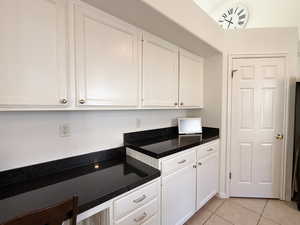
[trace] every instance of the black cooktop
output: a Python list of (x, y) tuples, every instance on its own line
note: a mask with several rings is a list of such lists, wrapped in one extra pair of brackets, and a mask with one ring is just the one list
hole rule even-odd
[(203, 127), (203, 133), (200, 135), (178, 135), (178, 127), (170, 127), (166, 128), (144, 131), (124, 134), (124, 142), (125, 146), (155, 158), (161, 158), (202, 144), (215, 140), (219, 138), (219, 128), (213, 128)]
[[(110, 154), (106, 151), (72, 158), (68, 160), (64, 159), (64, 163), (70, 163), (73, 168), (66, 169), (45, 175), (45, 171), (47, 171), (47, 163), (31, 167), (8, 171), (0, 173), (0, 224), (15, 217), (34, 210), (47, 207), (58, 203), (75, 195), (79, 197), (79, 211), (82, 212), (101, 204), (117, 196), (154, 179), (160, 176), (160, 171), (149, 166), (139, 161), (125, 155), (125, 149), (112, 150), (114, 154)], [(61, 164), (60, 160), (54, 162), (48, 163), (48, 168)], [(101, 161), (101, 154), (105, 154), (105, 161)], [(74, 167), (74, 161), (83, 163)], [(14, 176), (14, 180), (7, 179)], [(116, 150), (121, 154), (115, 154)]]

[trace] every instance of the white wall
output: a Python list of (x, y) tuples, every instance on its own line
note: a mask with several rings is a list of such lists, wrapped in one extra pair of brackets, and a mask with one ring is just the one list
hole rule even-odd
[(224, 33), (221, 28), (217, 25), (213, 19), (209, 16), (192, 0), (141, 0), (152, 7), (187, 30), (201, 39), (210, 45), (221, 51), (224, 46)]
[(204, 69), (204, 109), (200, 112), (203, 119), (204, 126), (221, 128), (222, 103), (222, 77), (223, 73), (222, 69), (223, 63), (223, 54), (219, 54), (209, 57), (205, 58)]
[[(62, 112), (0, 112), (0, 157), (1, 161), (0, 166), (0, 171), (58, 159), (107, 149), (122, 146), (123, 142), (123, 133), (141, 130), (165, 127), (176, 125), (176, 118), (188, 116), (193, 110), (142, 110), (138, 111), (84, 111)], [(59, 125), (66, 123), (71, 125), (72, 136), (63, 138), (59, 136)], [(140, 119), (141, 125), (137, 129), (137, 119)]]

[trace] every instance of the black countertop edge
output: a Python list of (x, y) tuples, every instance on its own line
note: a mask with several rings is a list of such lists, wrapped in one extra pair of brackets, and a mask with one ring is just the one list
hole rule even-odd
[(174, 154), (188, 149), (194, 147), (210, 142), (215, 140), (219, 139), (219, 136), (214, 136), (214, 137), (206, 139), (202, 141), (196, 142), (180, 147), (174, 148), (176, 149), (169, 150), (163, 153), (157, 154), (147, 150), (145, 148), (130, 144), (125, 144), (126, 147), (130, 148), (139, 152), (145, 154), (154, 158), (158, 159)]
[(43, 177), (50, 176), (87, 165), (99, 162), (117, 160), (124, 158), (126, 154), (125, 147), (120, 147), (96, 152), (81, 155), (62, 159), (47, 162), (28, 166), (14, 169), (0, 172), (0, 189), (5, 188), (3, 187), (8, 186), (19, 183), (18, 184), (39, 179)]
[(137, 132), (128, 133), (124, 134), (124, 146), (132, 149), (157, 159), (168, 156), (175, 153), (194, 147), (201, 145), (220, 138), (218, 128), (204, 127), (202, 129), (202, 135), (178, 135), (178, 127), (168, 127), (166, 128), (156, 129)]

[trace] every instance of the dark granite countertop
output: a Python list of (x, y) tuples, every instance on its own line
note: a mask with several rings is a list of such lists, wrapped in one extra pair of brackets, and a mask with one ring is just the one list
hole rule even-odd
[(124, 144), (125, 146), (147, 155), (158, 159), (187, 149), (193, 147), (215, 140), (219, 138), (219, 128), (213, 128), (203, 127), (203, 131), (202, 135), (178, 135), (178, 127), (169, 127), (171, 128), (166, 128), (144, 131), (124, 134)]
[[(0, 172), (0, 224), (15, 217), (34, 210), (47, 207), (54, 205), (75, 195), (79, 197), (79, 211), (82, 212), (101, 204), (119, 195), (135, 188), (160, 176), (160, 171), (149, 166), (139, 161), (125, 155), (125, 149), (121, 148), (112, 150), (84, 155), (37, 165), (9, 171)], [(112, 155), (109, 151), (113, 151)]]

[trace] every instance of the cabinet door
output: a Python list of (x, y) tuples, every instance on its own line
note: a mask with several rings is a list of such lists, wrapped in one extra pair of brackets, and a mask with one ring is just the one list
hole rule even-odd
[(170, 43), (145, 32), (143, 35), (143, 88), (142, 105), (145, 107), (177, 107), (178, 103), (178, 48)]
[(188, 52), (184, 50), (180, 50), (180, 80), (179, 87), (180, 85), (179, 92), (179, 101), (180, 107), (195, 108), (193, 107), (199, 108), (203, 108), (203, 78), (204, 74), (203, 69), (203, 59)]
[(67, 79), (66, 54), (67, 50), (66, 25), (66, 17), (67, 6), (65, 0), (0, 0), (0, 66), (0, 107), (30, 107), (67, 105), (67, 101), (62, 101), (62, 99), (67, 99)]
[(162, 179), (162, 225), (180, 225), (187, 221), (190, 217), (194, 214), (196, 206), (196, 170), (192, 164)]
[(108, 15), (101, 11), (85, 4), (81, 3), (76, 9), (76, 17), (75, 26), (76, 34), (77, 74), (77, 104), (80, 105), (112, 107), (134, 107), (138, 106), (139, 78), (138, 53), (138, 44), (139, 34), (136, 28), (112, 16)]
[(197, 211), (212, 198), (218, 191), (218, 178), (219, 180), (218, 173), (219, 168), (218, 166), (219, 162), (218, 161), (218, 154), (216, 153), (209, 156), (208, 157), (198, 161), (197, 172)]

